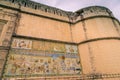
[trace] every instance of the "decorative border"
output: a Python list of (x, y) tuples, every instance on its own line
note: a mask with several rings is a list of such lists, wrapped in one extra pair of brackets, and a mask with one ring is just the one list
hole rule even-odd
[(53, 52), (49, 53), (44, 51), (38, 51), (34, 50), (30, 51), (32, 50), (27, 50), (15, 49), (11, 49), (11, 52), (15, 52), (15, 54), (29, 55), (34, 56), (41, 56), (46, 57), (59, 56), (57, 57), (61, 56), (65, 56), (67, 58), (79, 58), (78, 54), (79, 55), (80, 54), (68, 53), (61, 53)]
[[(28, 80), (32, 80), (30, 79), (35, 80), (37, 80), (35, 79), (40, 80), (46, 79), (49, 80), (54, 80), (52, 79), (57, 80), (62, 80), (60, 79), (68, 80), (72, 79), (73, 80), (87, 80), (100, 79), (105, 79), (114, 78), (112, 79), (116, 78), (120, 78), (120, 73), (116, 74), (88, 74), (74, 75), (69, 76), (71, 75), (62, 75), (56, 76), (58, 75), (48, 76), (49, 75), (38, 77), (31, 77), (27, 78), (23, 76), (19, 77), (20, 78), (16, 78), (14, 79), (17, 80), (24, 80), (22, 79)], [(8, 79), (5, 77), (3, 78), (8, 80), (13, 79), (15, 78), (8, 78)]]

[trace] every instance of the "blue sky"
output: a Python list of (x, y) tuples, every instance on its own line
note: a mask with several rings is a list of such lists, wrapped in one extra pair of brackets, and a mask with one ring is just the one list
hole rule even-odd
[(102, 6), (104, 6), (110, 9), (113, 13), (116, 18), (119, 19), (120, 22), (120, 0), (31, 0), (37, 2), (51, 6), (59, 8), (66, 11), (75, 11), (81, 9), (85, 7), (97, 5)]

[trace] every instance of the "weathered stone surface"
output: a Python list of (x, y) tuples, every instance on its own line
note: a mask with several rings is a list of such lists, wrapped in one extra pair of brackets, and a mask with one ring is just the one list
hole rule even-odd
[(7, 52), (8, 54), (7, 50), (0, 50), (0, 79), (3, 73), (4, 65), (6, 60)]
[(104, 7), (97, 6), (93, 6), (81, 9), (75, 12), (69, 12), (65, 11), (38, 3), (28, 0), (0, 0), (0, 69), (1, 77), (5, 80), (94, 80), (92, 79), (99, 80), (119, 80), (120, 76), (120, 46), (119, 48), (120, 42), (120, 25), (119, 21), (115, 18), (110, 10)]

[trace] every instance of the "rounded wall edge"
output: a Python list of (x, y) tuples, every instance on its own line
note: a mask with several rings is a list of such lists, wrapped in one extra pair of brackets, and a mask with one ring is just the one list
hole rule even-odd
[(118, 21), (120, 25), (120, 23), (119, 20), (116, 18), (114, 16), (111, 10), (105, 7), (101, 6), (92, 6), (84, 8), (83, 8), (79, 10), (78, 10), (75, 12), (74, 12), (76, 15), (74, 19), (74, 23), (78, 23), (77, 22), (89, 19), (97, 17), (106, 17), (114, 19)]
[(119, 24), (120, 26), (120, 22), (116, 17), (104, 15), (95, 15), (97, 16), (92, 16), (80, 19), (73, 23), (76, 24), (83, 21), (95, 18), (109, 18), (117, 21)]
[(82, 10), (93, 8), (99, 8), (108, 10), (109, 12), (113, 12), (111, 11), (110, 10), (110, 9), (106, 7), (97, 5), (93, 6), (90, 6), (80, 9), (74, 12), (77, 13), (82, 12)]
[(86, 40), (83, 41), (78, 43), (78, 45), (80, 45), (92, 42), (103, 40), (112, 40), (112, 39), (116, 40), (120, 40), (120, 37), (104, 37), (100, 38), (97, 38)]
[[(120, 27), (119, 29), (120, 23), (116, 18), (107, 16), (94, 16), (92, 17), (86, 18), (75, 23), (75, 26), (71, 27), (73, 28), (74, 31), (72, 32), (78, 34), (76, 35), (72, 34), (76, 37), (74, 37), (74, 42), (78, 44), (78, 45), (86, 42), (97, 40), (109, 38), (116, 38), (114, 39), (118, 38), (116, 39), (120, 38)], [(75, 27), (76, 30), (74, 30)], [(81, 36), (78, 36), (79, 35)]]

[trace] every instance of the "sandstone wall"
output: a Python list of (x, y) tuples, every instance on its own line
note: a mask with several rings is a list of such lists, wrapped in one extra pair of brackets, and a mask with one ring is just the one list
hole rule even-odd
[[(120, 46), (119, 48), (120, 42), (120, 24), (118, 20), (112, 15), (111, 11), (104, 7), (95, 6), (82, 9), (75, 12), (68, 12), (58, 9), (47, 6), (30, 1), (23, 0), (2, 0), (0, 3), (0, 77), (8, 80), (26, 79), (30, 80), (31, 79), (38, 80), (42, 79), (55, 80), (69, 80), (67, 79), (75, 80), (80, 79), (87, 80), (91, 80), (95, 79), (100, 80), (119, 80), (120, 74), (120, 58), (119, 60), (120, 54)], [(42, 70), (41, 68), (42, 65)]]
[(84, 33), (86, 35), (86, 39), (85, 43), (84, 41), (79, 44), (79, 52), (81, 57), (81, 61), (84, 75), (85, 74), (90, 74), (94, 73), (99, 74), (115, 74), (120, 73), (119, 70), (120, 64), (119, 66), (120, 62), (119, 59), (120, 55), (119, 54), (120, 50), (118, 46), (119, 46), (119, 31), (120, 27), (118, 22), (115, 20), (113, 20), (109, 18), (93, 18), (95, 19), (85, 20), (84, 23), (86, 25), (82, 26), (85, 28)]
[(21, 13), (21, 16), (19, 24), (17, 31), (17, 35), (29, 36), (30, 37), (40, 38), (54, 40), (64, 41), (68, 42), (72, 42), (71, 36), (71, 32), (70, 25), (67, 23), (63, 22), (50, 19), (36, 16), (31, 15), (27, 14)]

